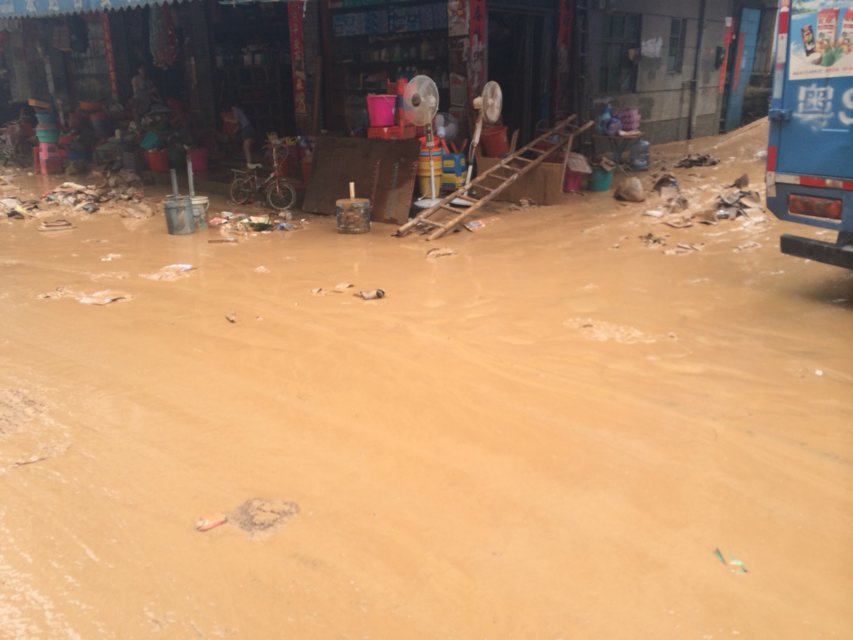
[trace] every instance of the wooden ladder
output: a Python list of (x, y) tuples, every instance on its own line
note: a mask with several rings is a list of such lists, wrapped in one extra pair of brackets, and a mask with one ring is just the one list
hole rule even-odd
[[(483, 206), (493, 200), (516, 181), (562, 149), (566, 148), (566, 154), (570, 151), (574, 137), (594, 125), (591, 121), (579, 127), (573, 123), (578, 116), (572, 115), (519, 150), (507, 157), (490, 169), (481, 173), (468, 185), (448, 195), (432, 206), (424, 210), (399, 228), (395, 235), (402, 237), (408, 234), (415, 228), (420, 228), (430, 231), (427, 240), (438, 239), (451, 231)], [(465, 208), (454, 208), (450, 203), (457, 199), (467, 201), (470, 205)]]

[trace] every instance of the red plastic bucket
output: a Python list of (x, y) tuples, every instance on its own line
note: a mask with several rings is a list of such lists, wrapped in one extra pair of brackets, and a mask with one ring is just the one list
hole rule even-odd
[(197, 148), (189, 151), (189, 156), (192, 162), (193, 172), (206, 172), (208, 169), (208, 159), (207, 150), (203, 148)]
[(367, 95), (367, 104), (370, 127), (389, 127), (395, 125), (395, 119), (396, 95)]
[(573, 171), (569, 169), (566, 169), (564, 178), (563, 189), (564, 192), (575, 192), (581, 190), (582, 182), (584, 175), (583, 173)]
[(504, 155), (509, 151), (509, 147), (507, 139), (507, 128), (504, 126), (495, 126), (483, 129), (480, 140), (482, 145), (485, 157), (500, 157)]
[(146, 152), (146, 160), (149, 168), (152, 172), (163, 173), (169, 173), (169, 156), (167, 150), (163, 149), (157, 149), (155, 150), (150, 150)]

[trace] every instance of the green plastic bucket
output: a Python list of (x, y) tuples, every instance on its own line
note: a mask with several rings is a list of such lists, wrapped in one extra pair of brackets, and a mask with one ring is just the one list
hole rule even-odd
[(611, 187), (613, 176), (613, 171), (606, 171), (600, 168), (594, 167), (589, 182), (589, 191), (608, 191)]

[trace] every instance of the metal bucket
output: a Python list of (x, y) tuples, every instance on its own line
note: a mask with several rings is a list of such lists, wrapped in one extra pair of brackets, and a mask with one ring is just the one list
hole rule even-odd
[(168, 233), (172, 235), (182, 235), (194, 233), (196, 227), (193, 212), (193, 207), (191, 199), (185, 196), (167, 196), (165, 200), (165, 215)]
[(194, 221), (197, 228), (203, 228), (207, 226), (206, 216), (210, 205), (208, 196), (193, 196), (191, 198)]
[(369, 200), (364, 198), (356, 198), (352, 199), (341, 199), (336, 201), (336, 212), (337, 232), (345, 234), (360, 234), (370, 232), (370, 227), (371, 209)]

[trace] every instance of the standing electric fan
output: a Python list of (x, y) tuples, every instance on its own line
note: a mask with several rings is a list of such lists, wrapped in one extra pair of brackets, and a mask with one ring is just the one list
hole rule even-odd
[[(471, 182), (476, 155), (476, 150), (479, 144), (484, 122), (494, 124), (500, 120), (502, 108), (502, 91), (499, 84), (494, 81), (489, 81), (484, 86), (482, 95), (473, 100), (473, 106), (477, 113), (476, 125), (470, 146), (466, 179), (464, 187), (466, 194)], [(462, 198), (456, 198), (450, 203), (455, 206), (465, 207), (470, 206), (470, 202)]]
[(432, 123), (438, 111), (439, 103), (439, 96), (438, 89), (433, 80), (424, 75), (417, 75), (407, 83), (402, 102), (402, 111), (404, 119), (413, 125), (425, 128), (426, 142), (429, 163), (430, 197), (423, 196), (414, 203), (418, 208), (429, 208), (438, 202), (435, 184), (435, 171), (432, 160), (433, 142), (434, 141)]

